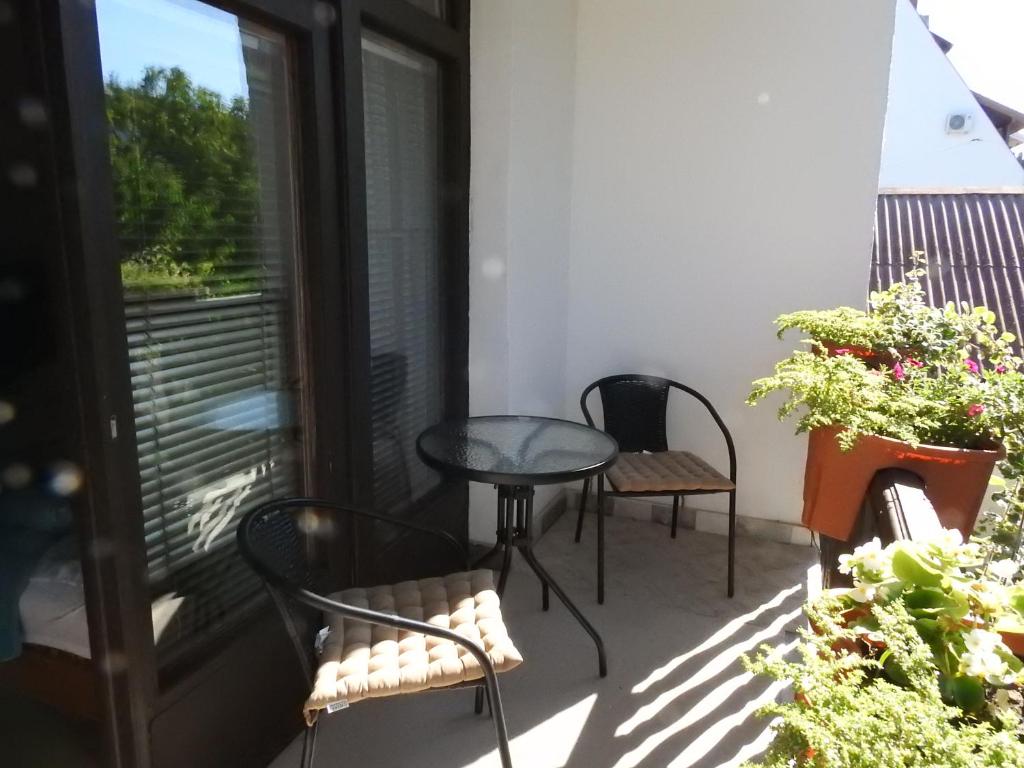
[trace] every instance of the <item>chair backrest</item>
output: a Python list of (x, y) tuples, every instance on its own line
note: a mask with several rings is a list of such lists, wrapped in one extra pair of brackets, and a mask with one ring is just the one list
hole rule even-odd
[(295, 511), (308, 508), (331, 508), (327, 503), (314, 499), (294, 498), (269, 502), (250, 511), (242, 519), (237, 527), (236, 538), (240, 554), (245, 561), (263, 580), (283, 621), (308, 682), (311, 681), (314, 666), (313, 648), (309, 635), (321, 625), (315, 617), (324, 608), (308, 598), (311, 593), (318, 593), (314, 569), (310, 567), (305, 542), (295, 519)]
[(294, 514), (295, 510), (312, 507), (318, 507), (323, 503), (316, 500), (295, 498), (270, 502), (254, 509), (244, 516), (237, 528), (237, 541), (240, 555), (261, 577), (271, 587), (282, 592), (294, 600), (299, 590), (316, 591), (314, 572), (307, 557), (306, 544), (298, 527)]
[(668, 450), (666, 422), (666, 415), (670, 381), (663, 378), (638, 374), (623, 374), (603, 378), (593, 383), (585, 390), (581, 399), (581, 406), (589, 425), (594, 424), (586, 404), (587, 396), (595, 387), (599, 389), (604, 418), (604, 430), (615, 438), (622, 452), (638, 452), (645, 451), (658, 452)]

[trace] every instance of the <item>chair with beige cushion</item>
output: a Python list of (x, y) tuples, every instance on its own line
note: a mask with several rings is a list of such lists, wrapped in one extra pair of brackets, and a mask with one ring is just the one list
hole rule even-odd
[[(477, 689), (476, 712), (482, 711), (484, 690), (491, 705), (502, 767), (511, 768), (508, 739), (496, 675), (523, 662), (505, 628), (491, 570), (475, 570), (369, 588), (353, 588), (325, 594), (307, 557), (308, 545), (297, 522), (300, 517), (325, 521), (324, 515), (354, 515), (403, 527), (440, 537), (465, 557), (463, 547), (446, 532), (382, 514), (337, 505), (323, 500), (298, 498), (274, 501), (250, 511), (238, 526), (237, 538), (241, 556), (262, 578), (286, 626), (311, 690), (302, 710), (307, 724), (301, 759), (303, 767), (312, 765), (318, 717), (362, 700), (430, 690), (472, 686)], [(295, 605), (315, 610), (315, 616), (299, 621), (291, 609)], [(304, 637), (321, 625), (318, 654), (312, 637)], [(338, 520), (335, 525), (317, 527), (347, 531), (347, 521)]]
[[(603, 429), (618, 441), (620, 452), (617, 462), (598, 478), (598, 603), (604, 603), (604, 500), (606, 496), (673, 496), (671, 536), (676, 537), (680, 500), (683, 496), (723, 493), (729, 494), (727, 589), (729, 598), (734, 595), (734, 567), (736, 524), (736, 459), (734, 445), (728, 429), (708, 399), (694, 389), (672, 380), (638, 374), (623, 374), (603, 378), (589, 385), (583, 392), (580, 402), (584, 417), (590, 426), (596, 425), (587, 406), (588, 397), (595, 388), (599, 390), (604, 419)], [(705, 407), (722, 433), (729, 456), (729, 475), (724, 475), (699, 456), (686, 451), (668, 450), (666, 420), (669, 393), (673, 388), (695, 398)], [(574, 541), (580, 542), (590, 479), (584, 481)]]

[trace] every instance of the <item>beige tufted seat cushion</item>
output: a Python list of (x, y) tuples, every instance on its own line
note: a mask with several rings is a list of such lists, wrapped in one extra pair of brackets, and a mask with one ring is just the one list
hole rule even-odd
[[(483, 670), (469, 651), (449, 640), (403, 630), (363, 623), (334, 614), (326, 617), (329, 633), (324, 643), (312, 691), (304, 707), (306, 722), (312, 725), (321, 709), (340, 702), (350, 703), (369, 697), (381, 697), (447, 686), (483, 677)], [(507, 671), (522, 663), (522, 657), (510, 639), (502, 619), (492, 571), (476, 570), (447, 576), (363, 589), (349, 589), (329, 596), (341, 602), (422, 621), (451, 630), (483, 647), (498, 672)]]
[(616, 492), (662, 492), (703, 490), (708, 491), (730, 491), (736, 487), (733, 483), (698, 456), (684, 451), (668, 451), (652, 453), (620, 453), (616, 462), (605, 474)]

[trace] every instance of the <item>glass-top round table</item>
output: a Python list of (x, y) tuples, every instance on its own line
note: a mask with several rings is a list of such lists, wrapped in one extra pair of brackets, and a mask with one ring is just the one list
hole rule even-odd
[(417, 451), (426, 464), (448, 475), (485, 483), (517, 485), (537, 485), (568, 482), (592, 476), (610, 467), (617, 457), (618, 449), (615, 440), (605, 433), (583, 424), (552, 418), (524, 416), (482, 416), (439, 424), (424, 431), (417, 441)]
[(441, 423), (425, 430), (417, 439), (417, 453), (427, 465), (450, 477), (496, 485), (498, 492), (496, 545), (478, 563), (502, 552), (502, 565), (497, 588), (499, 595), (503, 594), (510, 570), (513, 550), (517, 550), (542, 582), (542, 602), (544, 610), (549, 609), (550, 588), (592, 638), (597, 646), (600, 676), (605, 676), (607, 671), (606, 657), (602, 639), (593, 627), (538, 561), (533, 551), (533, 506), (534, 486), (585, 479), (602, 472), (615, 463), (618, 453), (617, 442), (605, 433), (583, 424), (545, 417), (500, 415), (475, 417)]

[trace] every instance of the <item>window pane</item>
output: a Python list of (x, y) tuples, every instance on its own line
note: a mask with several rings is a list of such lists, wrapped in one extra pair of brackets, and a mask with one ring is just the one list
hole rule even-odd
[(363, 39), (367, 204), (369, 244), (369, 288), (375, 505), (393, 511), (406, 506), (438, 484), (439, 477), (415, 458), (414, 441), (420, 432), (443, 417), (440, 255), (438, 233), (438, 110), (439, 73), (435, 61), (381, 37), (368, 34)]
[(154, 630), (159, 649), (171, 649), (179, 638), (196, 636), (228, 619), (260, 589), (235, 552), (234, 529), (242, 513), (263, 500), (299, 491), (301, 475), (296, 413), (297, 381), (294, 344), (296, 231), (287, 45), (280, 35), (195, 0), (100, 0), (97, 4), (110, 140), (149, 576), (154, 597)]

